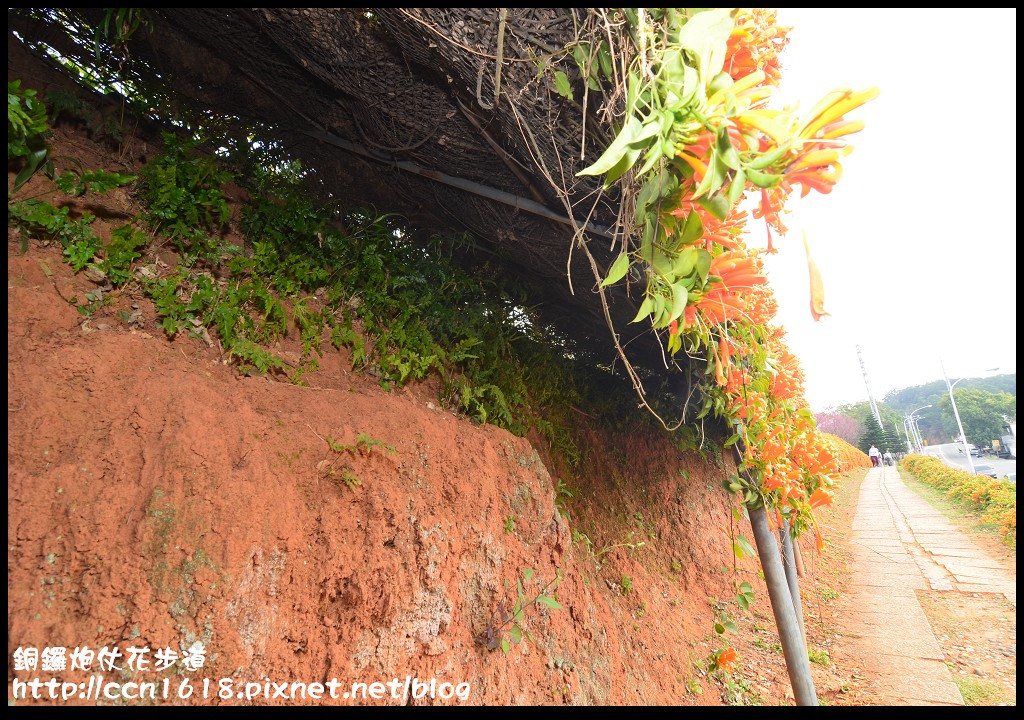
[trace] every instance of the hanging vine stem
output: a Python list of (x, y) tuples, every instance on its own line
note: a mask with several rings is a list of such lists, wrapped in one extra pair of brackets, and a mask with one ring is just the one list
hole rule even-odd
[(497, 57), (495, 71), (495, 82), (494, 99), (492, 107), (496, 107), (499, 99), (501, 82), (501, 71), (503, 59), (504, 43), (504, 39), (507, 16), (507, 8), (501, 8), (499, 11), (499, 18), (497, 44)]
[(602, 283), (603, 276), (593, 255), (590, 251), (584, 236), (585, 229), (597, 205), (597, 200), (581, 227), (577, 221), (567, 188), (555, 181), (549, 170), (534, 136), (528, 124), (524, 123), (517, 110), (513, 104), (512, 111), (535, 164), (558, 195), (566, 210), (567, 216), (574, 231), (571, 248), (578, 244), (586, 256), (590, 265), (600, 299), (605, 320), (610, 331), (616, 351), (631, 382), (640, 399), (641, 405), (653, 415), (666, 431), (673, 432), (682, 426), (685, 420), (685, 411), (676, 423), (670, 424), (647, 402), (646, 395), (642, 380), (627, 357), (621, 344), (610, 313), (610, 308)]

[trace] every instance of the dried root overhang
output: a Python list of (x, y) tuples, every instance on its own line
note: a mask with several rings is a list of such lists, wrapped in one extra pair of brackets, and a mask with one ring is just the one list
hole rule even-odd
[[(486, 258), (526, 290), (528, 302), (597, 363), (612, 364), (617, 356), (593, 268), (603, 274), (620, 250), (614, 237), (623, 204), (616, 190), (602, 192), (599, 178), (577, 178), (575, 173), (593, 163), (612, 139), (613, 84), (596, 93), (583, 79), (573, 50), (605, 33), (594, 11), (551, 8), (510, 9), (392, 8), (371, 9), (283, 8), (239, 9), (183, 8), (154, 10), (152, 32), (136, 32), (111, 62), (146, 84), (166, 86), (170, 102), (264, 128), (316, 175), (324, 195), (403, 214), (422, 229), (469, 231), (476, 241), (467, 263)], [(608, 312), (631, 359), (641, 368), (663, 369), (663, 354), (645, 324), (629, 325), (639, 304), (637, 288), (606, 288)], [(83, 51), (53, 26), (41, 38), (72, 58)], [(40, 37), (39, 20), (12, 10), (8, 25)], [(66, 17), (93, 27), (102, 22), (103, 10), (65, 10)], [(580, 247), (584, 238), (593, 261)]]

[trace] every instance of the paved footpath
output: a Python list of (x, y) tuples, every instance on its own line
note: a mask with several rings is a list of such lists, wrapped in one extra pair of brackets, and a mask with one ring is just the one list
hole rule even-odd
[(848, 641), (844, 649), (865, 661), (872, 676), (878, 678), (884, 704), (902, 705), (943, 704), (964, 705), (963, 700), (943, 659), (943, 654), (917, 598), (915, 590), (1000, 593), (1016, 603), (1015, 577), (1001, 564), (990, 557), (915, 492), (906, 487), (894, 467), (871, 468), (863, 482), (851, 537), (853, 579), (849, 598), (850, 612), (843, 628)]

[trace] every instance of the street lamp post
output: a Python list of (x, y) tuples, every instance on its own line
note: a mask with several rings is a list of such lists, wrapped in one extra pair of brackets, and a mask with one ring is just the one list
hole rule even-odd
[(916, 409), (904, 418), (910, 427), (914, 442), (917, 448), (917, 452), (923, 454), (923, 440), (916, 422), (919, 416), (916, 415), (917, 411), (933, 407), (930, 404)]
[(961, 440), (963, 444), (965, 453), (971, 474), (975, 474), (975, 470), (972, 457), (970, 451), (954, 397), (953, 389), (956, 384), (965, 378), (960, 378), (951, 384), (944, 368), (944, 364), (940, 358), (940, 362), (950, 398), (955, 417), (957, 422)]
[(908, 425), (909, 418), (905, 415), (903, 419), (903, 423), (904, 433), (907, 444), (907, 451), (911, 453), (915, 452), (915, 448), (911, 440), (911, 434)]

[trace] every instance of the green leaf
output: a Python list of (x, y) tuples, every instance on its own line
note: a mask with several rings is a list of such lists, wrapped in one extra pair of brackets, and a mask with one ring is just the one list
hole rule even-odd
[(712, 214), (717, 219), (724, 221), (728, 214), (730, 206), (728, 199), (720, 192), (712, 197), (703, 197), (698, 199), (697, 202)]
[(712, 184), (717, 173), (716, 169), (717, 165), (716, 154), (715, 149), (711, 149), (709, 153), (709, 159), (707, 165), (707, 171), (698, 186), (694, 192), (694, 197), (699, 198), (712, 191)]
[(732, 633), (737, 633), (737, 628), (734, 623), (730, 621), (723, 622), (725, 630)]
[(11, 192), (17, 192), (34, 174), (46, 159), (48, 153), (48, 149), (45, 145), (41, 148), (32, 150), (27, 157), (25, 166), (17, 175)]
[(641, 240), (640, 255), (640, 259), (650, 264), (653, 260), (653, 252), (654, 236), (657, 230), (659, 224), (656, 218), (649, 218), (645, 224)]
[(729, 73), (723, 71), (717, 74), (712, 80), (707, 89), (709, 97), (720, 91), (730, 87), (734, 84), (734, 80)]
[(510, 651), (510, 645), (507, 639), (503, 638), (501, 640), (500, 646), (503, 653), (508, 654)]
[(585, 73), (588, 64), (589, 48), (589, 43), (581, 42), (573, 48), (573, 56), (582, 74)]
[(667, 327), (669, 323), (665, 318), (665, 308), (666, 302), (664, 296), (659, 294), (654, 296), (654, 305), (652, 322), (655, 328)]
[(718, 157), (724, 165), (733, 170), (739, 170), (741, 166), (741, 160), (739, 155), (733, 146), (729, 135), (727, 126), (723, 124), (718, 131), (716, 141), (716, 148), (718, 152)]
[(634, 323), (638, 322), (649, 316), (654, 308), (654, 302), (651, 296), (646, 296), (635, 318), (630, 323)]
[(722, 71), (725, 59), (727, 42), (733, 27), (732, 10), (728, 8), (702, 11), (691, 17), (681, 29), (679, 33), (679, 45), (690, 51), (698, 58), (698, 66), (701, 78), (706, 87)]
[(509, 639), (513, 644), (517, 644), (521, 641), (522, 637), (522, 628), (517, 624), (513, 624), (509, 631)]
[(753, 589), (749, 582), (742, 582), (739, 587), (740, 591), (745, 594), (748, 593), (752, 593)]
[(781, 181), (783, 175), (777, 174), (764, 173), (754, 170), (746, 169), (746, 177), (751, 183), (760, 188), (767, 189), (778, 185)]
[(791, 149), (791, 143), (787, 142), (771, 150), (756, 157), (746, 164), (747, 169), (762, 170), (772, 165), (782, 158)]
[(726, 630), (726, 628), (720, 623), (715, 623), (714, 625), (714, 629), (717, 634), (724, 634)]
[(524, 570), (523, 574), (523, 578), (527, 581), (528, 581), (532, 578), (534, 574), (534, 570), (529, 568)]
[[(672, 270), (677, 277), (685, 277), (690, 275), (695, 267), (698, 256), (698, 249), (694, 247), (687, 247), (679, 252), (674, 262)], [(696, 216), (696, 213), (692, 213), (691, 216)]]
[(537, 597), (537, 602), (549, 608), (554, 609), (562, 609), (563, 606), (550, 596), (546, 595), (541, 595)]
[(651, 264), (653, 268), (659, 275), (666, 276), (672, 273), (673, 264), (669, 257), (658, 248), (654, 248), (652, 260)]
[(607, 286), (615, 283), (622, 279), (628, 270), (630, 265), (629, 256), (627, 252), (622, 252), (613, 263), (605, 279), (601, 282), (601, 287)]
[(741, 169), (736, 171), (733, 179), (730, 185), (728, 193), (728, 201), (730, 206), (735, 205), (741, 197), (745, 188), (746, 176), (744, 171)]
[(626, 104), (626, 113), (632, 115), (641, 89), (640, 79), (636, 72), (630, 72), (628, 75)]
[(614, 77), (614, 73), (611, 56), (607, 48), (607, 43), (603, 42), (598, 52), (597, 56), (601, 71), (608, 79), (612, 79)]
[(687, 293), (686, 289), (677, 285), (672, 285), (672, 291), (673, 297), (672, 308), (668, 320), (670, 322), (677, 319), (682, 315), (685, 310), (687, 302)]
[(704, 232), (703, 222), (697, 212), (691, 212), (687, 217), (685, 225), (682, 234), (682, 244), (690, 244), (695, 242), (703, 236)]
[(664, 53), (658, 72), (658, 80), (664, 86), (669, 105), (684, 105), (692, 99), (697, 85), (697, 72), (685, 64), (682, 50), (674, 49)]
[(641, 133), (643, 126), (639, 119), (634, 116), (630, 116), (620, 132), (609, 146), (596, 162), (577, 173), (577, 176), (595, 176), (607, 173), (618, 165), (627, 154), (631, 145)]
[(663, 156), (661, 145), (653, 145), (648, 150), (643, 165), (638, 169), (637, 174), (642, 176), (653, 168)]
[(668, 342), (667, 347), (668, 350), (671, 355), (675, 355), (682, 347), (681, 334), (677, 334), (675, 335), (671, 335)]
[(736, 601), (739, 606), (744, 610), (749, 609), (749, 602), (745, 595), (740, 594), (736, 596)]
[(695, 266), (702, 282), (706, 282), (712, 259), (711, 254), (706, 250), (702, 248), (697, 250), (697, 258), (695, 264)]
[[(636, 202), (634, 214), (635, 223), (638, 227), (643, 225), (650, 207), (661, 202), (663, 198), (670, 198), (677, 193), (679, 184), (678, 178), (672, 173), (663, 168), (656, 173), (652, 174), (644, 184), (636, 197)], [(667, 216), (661, 220), (670, 224), (679, 222), (675, 217)]]
[(556, 92), (561, 96), (569, 100), (573, 100), (573, 95), (571, 86), (568, 77), (565, 72), (559, 70), (555, 72), (555, 78)]
[(742, 536), (737, 536), (736, 542), (740, 547), (746, 555), (753, 556), (756, 554), (755, 551), (748, 541)]

